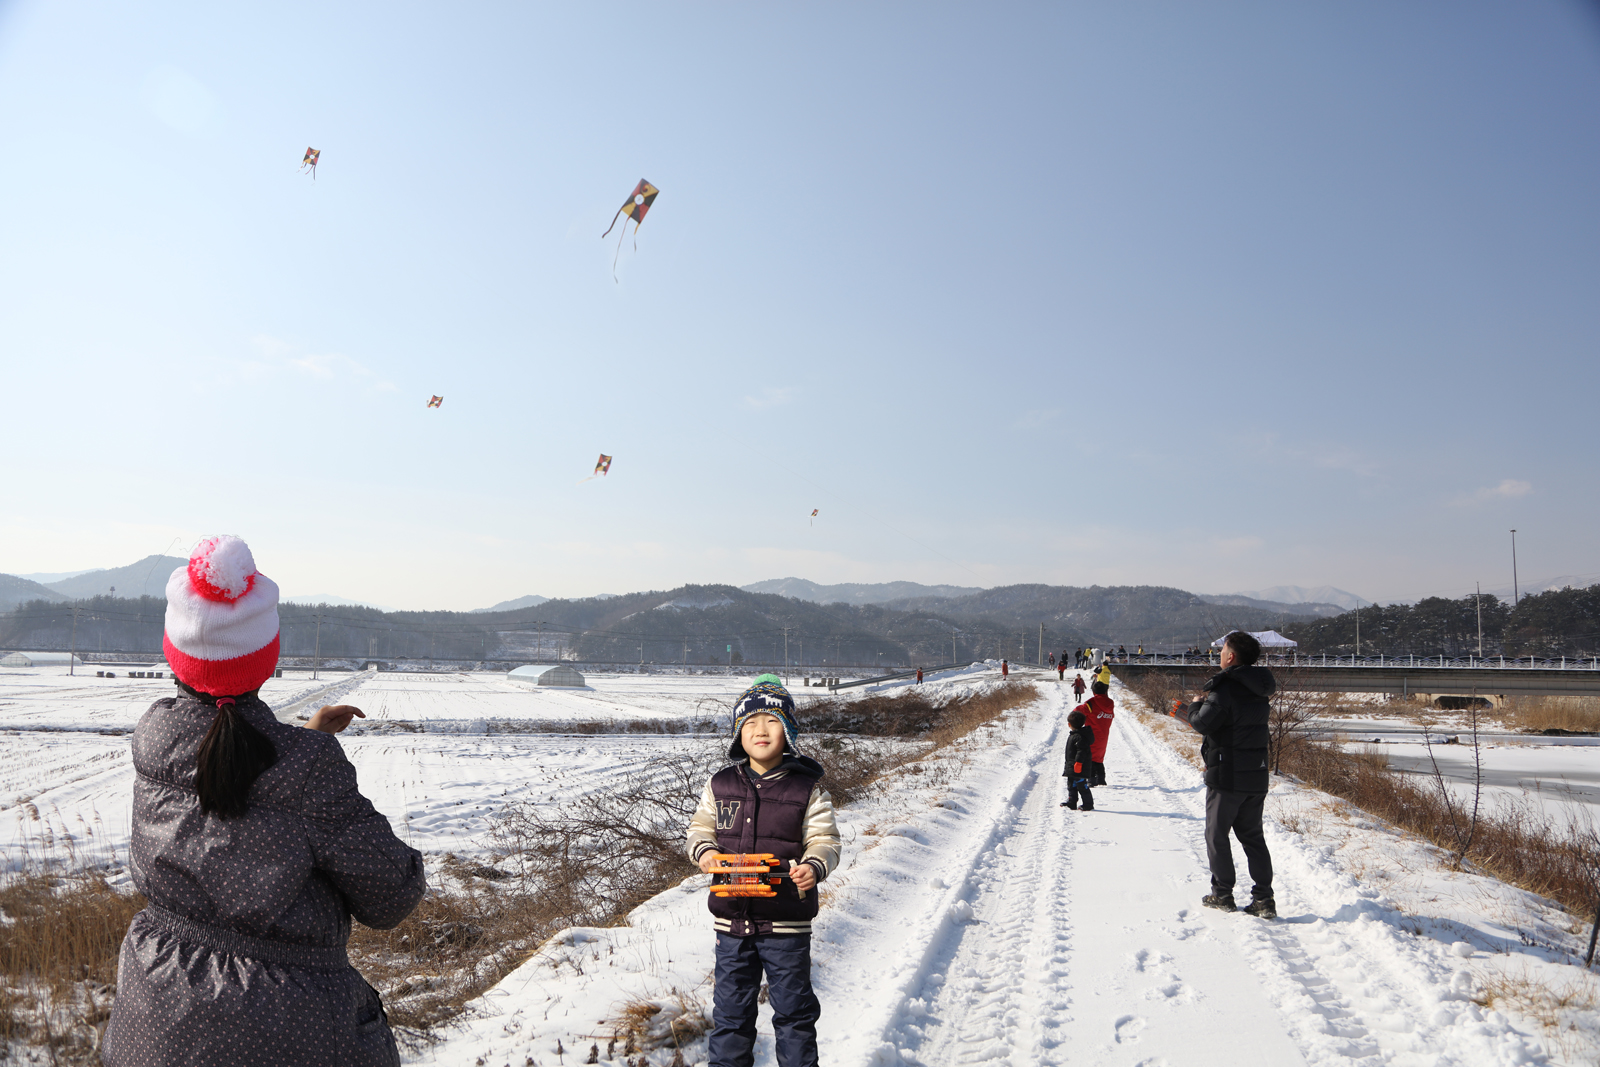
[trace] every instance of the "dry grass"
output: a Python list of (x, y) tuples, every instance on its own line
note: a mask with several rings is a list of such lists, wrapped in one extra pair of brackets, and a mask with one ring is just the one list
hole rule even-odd
[(100, 876), (35, 873), (10, 878), (0, 885), (0, 1029), (0, 1042), (36, 1045), (48, 1049), (52, 1062), (60, 1064), (97, 1064), (99, 1043), (114, 994), (118, 951), (129, 922), (145, 903), (142, 897), (117, 893)]
[(1508, 728), (1524, 732), (1546, 734), (1600, 734), (1600, 698), (1573, 696), (1509, 697), (1499, 713)]
[[(1600, 836), (1593, 827), (1579, 822), (1563, 826), (1531, 806), (1499, 805), (1494, 815), (1479, 815), (1463, 858), (1483, 872), (1556, 901), (1575, 916), (1592, 916), (1600, 899)], [(1434, 782), (1388, 771), (1387, 761), (1341, 750), (1330, 744), (1312, 743), (1284, 766), (1285, 772), (1315, 788), (1346, 800), (1363, 810), (1455, 854), (1468, 838), (1459, 801), (1449, 802)]]

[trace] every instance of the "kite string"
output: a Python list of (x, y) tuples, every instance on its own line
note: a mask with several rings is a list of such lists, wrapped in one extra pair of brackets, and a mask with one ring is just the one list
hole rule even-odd
[(618, 282), (616, 274), (616, 268), (620, 251), (620, 247), (625, 234), (625, 223), (624, 230), (619, 233), (619, 243), (614, 254), (613, 270), (614, 282)]

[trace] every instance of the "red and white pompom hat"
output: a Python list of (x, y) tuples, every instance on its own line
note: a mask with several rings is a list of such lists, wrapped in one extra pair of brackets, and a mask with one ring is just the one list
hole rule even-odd
[(164, 651), (175, 677), (193, 689), (216, 696), (235, 696), (255, 690), (274, 673), (279, 657), (278, 586), (257, 570), (251, 551), (243, 540), (230, 534), (204, 538), (194, 550), (186, 567), (175, 570), (167, 582)]

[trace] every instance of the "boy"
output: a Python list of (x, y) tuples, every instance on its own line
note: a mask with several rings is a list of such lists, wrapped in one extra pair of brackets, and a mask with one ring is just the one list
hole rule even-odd
[(749, 1067), (753, 1063), (758, 997), (764, 971), (772, 1008), (777, 1062), (782, 1067), (816, 1067), (816, 1022), (822, 1012), (810, 976), (810, 928), (818, 909), (817, 885), (838, 865), (840, 842), (830, 794), (818, 784), (825, 772), (821, 764), (799, 752), (794, 701), (776, 675), (760, 675), (735, 704), (734, 737), (728, 753), (734, 764), (711, 776), (688, 828), (686, 851), (703, 872), (714, 873), (724, 865), (711, 857), (719, 853), (771, 853), (788, 863), (790, 875), (778, 884), (776, 898), (708, 898), (717, 933), (713, 1021), (709, 1039), (710, 1067)]
[(1068, 799), (1061, 804), (1076, 811), (1081, 797), (1083, 812), (1094, 810), (1090, 779), (1091, 751), (1095, 736), (1087, 725), (1087, 718), (1081, 709), (1075, 709), (1068, 716), (1069, 732), (1066, 750), (1066, 762), (1063, 774), (1069, 781)]

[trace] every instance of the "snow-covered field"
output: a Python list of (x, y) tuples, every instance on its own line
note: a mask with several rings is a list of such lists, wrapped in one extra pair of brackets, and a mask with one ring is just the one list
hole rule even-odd
[[(1448, 871), (1437, 852), (1317, 792), (1281, 784), (1267, 804), (1281, 918), (1276, 924), (1199, 908), (1206, 884), (1200, 775), (1158, 736), (1122, 687), (1107, 760), (1111, 786), (1097, 790), (1094, 814), (1064, 810), (1059, 771), (1068, 691), (1050, 679), (1036, 701), (896, 777), (871, 797), (840, 812), (846, 858), (825, 889), (814, 949), (824, 1063), (1196, 1065), (1461, 1065), (1600, 1062), (1600, 984), (1581, 970), (1583, 932), (1542, 900), (1488, 879)], [(617, 782), (642, 755), (706, 741), (687, 734), (520, 732), (509, 724), (688, 723), (724, 712), (744, 679), (594, 675), (588, 691), (529, 691), (491, 675), (379, 675), (275, 680), (266, 695), (283, 716), (332, 698), (363, 707), (373, 718), (342, 738), (367, 792), (410, 842), (432, 854), (483, 850), (489, 817), (508, 800), (578, 797)], [(642, 905), (626, 927), (566, 931), (472, 1005), (469, 1013), (412, 1061), (440, 1065), (558, 1064), (605, 1044), (621, 1009), (640, 1000), (709, 1011), (712, 938), (701, 876)], [(170, 683), (56, 677), (47, 672), (0, 673), (0, 844), (10, 868), (50, 857), (118, 865), (125, 849), (131, 776), (125, 731)], [(942, 687), (1001, 685), (991, 671), (964, 671)], [(683, 1049), (687, 1063), (705, 1062), (703, 1038)], [(673, 1059), (669, 1046), (646, 1054), (659, 1067)], [(768, 1036), (756, 1062), (774, 1063)]]

